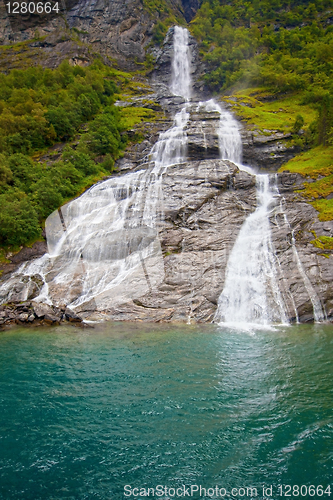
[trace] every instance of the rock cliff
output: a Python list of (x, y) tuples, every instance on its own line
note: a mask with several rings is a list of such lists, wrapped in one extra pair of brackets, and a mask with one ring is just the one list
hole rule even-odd
[[(75, 309), (76, 314), (85, 319), (98, 319), (158, 321), (196, 321), (209, 322), (213, 320), (219, 296), (223, 288), (228, 258), (245, 218), (256, 209), (256, 176), (240, 170), (233, 162), (219, 160), (217, 126), (218, 115), (214, 112), (201, 111), (195, 102), (191, 108), (191, 113), (187, 128), (188, 144), (188, 158), (186, 162), (169, 167), (163, 177), (164, 220), (159, 229), (159, 239), (162, 252), (164, 273), (153, 287), (148, 286), (145, 292), (133, 299), (118, 303), (115, 297), (108, 307), (101, 308), (92, 301)], [(318, 296), (329, 318), (333, 316), (333, 271), (328, 253), (314, 247), (311, 242), (314, 233), (333, 235), (333, 222), (318, 222), (315, 210), (303, 200), (298, 192), (302, 187), (303, 178), (294, 174), (283, 173), (271, 176), (271, 184), (276, 183), (280, 193), (276, 198), (276, 206), (271, 217), (272, 242), (279, 264), (279, 287), (286, 303), (289, 321), (313, 321), (313, 296)], [(6, 300), (32, 300), (40, 291), (37, 275), (29, 279), (19, 274)], [(146, 157), (143, 153), (140, 160), (136, 155), (137, 165), (128, 151), (128, 157), (122, 160), (123, 169), (128, 161), (127, 169), (149, 168), (149, 163), (142, 163)], [(53, 302), (59, 308), (63, 307), (64, 287), (69, 287), (67, 283), (53, 287)], [(82, 283), (79, 274), (77, 280), (71, 283), (72, 299), (81, 295)], [(165, 95), (159, 98), (170, 106), (173, 99)], [(52, 272), (48, 279), (53, 280)]]
[[(140, 69), (145, 59), (146, 51), (151, 44), (155, 25), (171, 14), (174, 18), (191, 20), (199, 6), (198, 0), (167, 0), (158, 5), (146, 3), (142, 0), (68, 0), (59, 2), (60, 6), (59, 14), (26, 17), (18, 16), (8, 16), (4, 2), (0, 6), (0, 45), (6, 46), (6, 50), (0, 55), (3, 69), (26, 66), (27, 61), (31, 64), (41, 64), (48, 67), (56, 67), (64, 59), (68, 59), (74, 64), (85, 65), (92, 61), (96, 56), (101, 56), (106, 64), (116, 64), (121, 68), (128, 70)], [(23, 42), (22, 46), (17, 46), (11, 51), (11, 45), (17, 42)], [(66, 4), (66, 11), (61, 7)]]
[[(79, 305), (75, 311), (81, 318), (95, 320), (106, 318), (118, 320), (171, 321), (213, 321), (219, 295), (223, 288), (229, 255), (245, 218), (256, 209), (256, 176), (241, 170), (232, 162), (219, 159), (218, 113), (198, 106), (201, 99), (199, 86), (195, 86), (195, 96), (189, 109), (190, 117), (185, 130), (188, 139), (187, 160), (167, 168), (163, 176), (162, 190), (164, 217), (158, 228), (158, 240), (161, 251), (161, 273), (152, 286), (143, 265), (147, 286), (142, 294), (121, 302), (116, 297), (107, 306), (101, 307), (93, 301)], [(290, 321), (313, 321), (314, 300), (319, 300), (329, 318), (333, 318), (333, 272), (330, 253), (315, 247), (311, 242), (316, 234), (326, 234), (333, 237), (333, 222), (319, 222), (315, 211), (301, 196), (303, 179), (297, 175), (285, 173), (271, 176), (270, 182), (278, 187), (275, 206), (270, 219), (272, 242), (275, 251), (279, 269), (278, 282), (287, 307), (287, 315)], [(171, 29), (162, 48), (157, 54), (157, 66), (152, 76), (152, 94), (148, 97), (163, 108), (168, 117), (182, 106), (182, 99), (169, 94), (166, 79), (170, 73)], [(11, 284), (2, 288), (1, 296), (2, 302), (32, 300), (40, 293), (41, 283), (38, 274), (28, 278), (19, 270), (11, 282), (6, 276), (2, 282)], [(159, 135), (155, 132), (147, 135), (145, 142), (130, 149), (119, 163), (120, 171), (135, 171), (149, 168), (151, 164), (148, 153)], [(249, 139), (244, 146), (245, 156), (249, 163), (274, 170), (269, 162), (271, 150), (261, 151), (260, 161), (256, 158), (253, 145)], [(59, 310), (64, 310), (64, 287), (69, 287), (69, 283), (51, 283), (56, 273), (50, 272), (46, 279), (52, 292), (52, 300)], [(74, 281), (70, 283), (71, 301), (81, 296), (83, 283), (79, 272)], [(192, 73), (198, 72), (200, 67), (194, 40), (192, 38), (193, 50)], [(134, 38), (137, 24), (128, 25), (128, 29)], [(166, 119), (161, 125), (165, 130), (172, 123)], [(120, 52), (124, 54), (123, 42), (119, 42)], [(119, 30), (121, 23), (115, 21), (115, 29)], [(138, 40), (137, 48), (142, 47), (142, 39)], [(124, 190), (123, 197), (128, 196), (130, 192)], [(121, 9), (127, 9), (126, 4), (122, 4)]]
[[(212, 321), (216, 310), (217, 301), (223, 287), (228, 258), (241, 226), (247, 217), (256, 207), (255, 176), (242, 171), (232, 163), (218, 159), (217, 137), (206, 129), (204, 143), (202, 131), (200, 144), (198, 128), (202, 123), (199, 113), (193, 115), (189, 128), (189, 160), (185, 163), (169, 167), (163, 179), (163, 188), (165, 219), (159, 233), (162, 249), (165, 276), (158, 286), (141, 297), (110, 308), (104, 312), (113, 320), (175, 321)], [(333, 317), (333, 271), (329, 254), (313, 246), (311, 242), (314, 233), (333, 235), (333, 222), (319, 223), (315, 210), (303, 200), (297, 191), (302, 187), (303, 179), (298, 175), (284, 173), (271, 176), (271, 183), (276, 183), (280, 193), (277, 197), (276, 207), (271, 218), (272, 243), (279, 263), (279, 286), (287, 306), (287, 313), (289, 321), (313, 321), (313, 296), (319, 297), (328, 317)], [(98, 314), (83, 309), (79, 312), (83, 317), (98, 318)]]

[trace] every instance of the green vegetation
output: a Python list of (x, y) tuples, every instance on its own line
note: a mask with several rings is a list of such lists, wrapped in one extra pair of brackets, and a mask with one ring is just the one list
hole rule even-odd
[[(333, 0), (283, 0), (265, 1), (250, 0), (244, 3), (237, 0), (226, 1), (205, 0), (192, 24), (192, 32), (200, 42), (201, 53), (209, 68), (204, 78), (206, 82), (213, 90), (224, 91), (232, 86), (241, 88), (260, 87), (261, 94), (267, 93), (276, 98), (278, 107), (282, 97), (287, 98), (292, 106), (294, 100), (299, 108), (298, 114), (305, 119), (304, 114), (312, 107), (316, 114), (311, 124), (311, 140), (313, 144), (332, 145), (333, 137), (333, 27), (326, 21), (332, 16)], [(274, 126), (274, 121), (271, 116), (268, 124)], [(243, 97), (249, 99), (249, 93)]]
[[(116, 160), (128, 141), (126, 130), (147, 119), (152, 120), (155, 113), (149, 108), (120, 108), (114, 105), (115, 93), (139, 94), (143, 84), (133, 80), (133, 75), (117, 71), (104, 65), (98, 60), (88, 67), (70, 66), (68, 62), (62, 62), (56, 70), (34, 67), (24, 70), (13, 70), (8, 75), (0, 74), (0, 196), (0, 247), (17, 247), (31, 242), (41, 237), (43, 221), (54, 210), (112, 171)], [(60, 143), (54, 151), (52, 145)], [(56, 160), (51, 159), (54, 153)]]
[(305, 177), (304, 188), (301, 193), (314, 207), (319, 212), (318, 216), (320, 221), (333, 220), (333, 198), (329, 199), (333, 192), (333, 146), (326, 147), (322, 145), (303, 153), (292, 159), (279, 169), (282, 171), (287, 171), (299, 173)]
[(157, 115), (156, 112), (150, 109), (142, 107), (125, 107), (122, 111), (121, 117), (122, 121), (122, 125), (124, 129), (130, 129), (135, 125), (142, 122), (155, 120)]
[(312, 244), (318, 248), (325, 250), (333, 250), (333, 238), (331, 237), (325, 236), (321, 236), (311, 241)]
[[(224, 93), (224, 99), (232, 105), (234, 111), (254, 129), (262, 133), (281, 132), (289, 135), (290, 144), (309, 150), (290, 161), (280, 169), (301, 173), (305, 178), (304, 189), (300, 192), (319, 212), (319, 220), (333, 220), (333, 200), (329, 198), (333, 191), (333, 29), (331, 22), (333, 9), (333, 0), (249, 0), (245, 3), (238, 0), (204, 0), (198, 14), (191, 24), (192, 33), (199, 40), (201, 53), (208, 67), (204, 80), (210, 89)], [(328, 246), (324, 236), (316, 239), (314, 244)]]
[(308, 151), (304, 152), (291, 160), (281, 167), (280, 171), (288, 170), (292, 172), (300, 173), (301, 175), (316, 179), (321, 176), (327, 176), (333, 173), (333, 147), (319, 146)]
[(303, 96), (299, 93), (292, 93), (287, 96), (283, 96), (277, 100), (266, 88), (251, 88), (235, 91), (231, 96), (225, 95), (224, 100), (233, 105), (233, 111), (254, 128), (264, 132), (265, 130), (296, 134), (302, 129), (305, 131), (309, 131), (310, 126), (318, 116), (316, 110), (308, 104), (303, 104)]
[(175, 3), (169, 0), (143, 0), (143, 4), (145, 8), (153, 18), (157, 21), (153, 28), (153, 44), (161, 45), (164, 39), (167, 32), (168, 28), (174, 25), (185, 25), (186, 23), (181, 13), (175, 10)]
[(312, 86), (326, 88), (330, 87), (329, 76), (332, 70), (333, 44), (333, 27), (326, 23), (331, 14), (330, 10), (333, 6), (332, 0), (260, 0), (249, 0), (245, 3), (238, 0), (225, 1), (205, 0), (192, 24), (193, 33), (201, 43), (202, 55), (211, 68), (205, 78), (208, 84), (218, 90), (224, 89), (241, 80), (282, 91), (305, 89), (309, 90)]

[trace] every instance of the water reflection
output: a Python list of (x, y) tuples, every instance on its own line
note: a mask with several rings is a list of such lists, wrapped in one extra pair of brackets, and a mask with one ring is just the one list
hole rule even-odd
[(0, 498), (122, 498), (124, 484), (139, 484), (143, 486), (197, 484), (209, 487), (218, 484), (226, 488), (267, 484), (321, 484), (331, 481), (333, 421), (332, 414), (333, 393), (331, 384), (333, 344), (332, 326), (298, 326), (278, 329), (274, 332), (257, 331), (254, 335), (210, 326), (139, 325), (109, 323), (87, 331), (61, 327), (50, 330), (13, 330), (0, 333), (0, 387), (2, 400), (0, 465), (2, 473)]

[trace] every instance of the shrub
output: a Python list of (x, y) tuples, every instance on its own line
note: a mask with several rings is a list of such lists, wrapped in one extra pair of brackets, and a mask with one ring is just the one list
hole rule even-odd
[(36, 212), (32, 204), (24, 193), (15, 191), (9, 193), (0, 195), (0, 244), (4, 246), (12, 245), (16, 246), (28, 243), (41, 236), (41, 230)]

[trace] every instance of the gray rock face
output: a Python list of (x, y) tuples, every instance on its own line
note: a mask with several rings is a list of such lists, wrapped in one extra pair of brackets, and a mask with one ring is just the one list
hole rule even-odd
[[(5, 309), (5, 316), (0, 316), (0, 323), (15, 320), (29, 322), (31, 317), (56, 323), (60, 310), (68, 321), (74, 322), (80, 319), (99, 319), (159, 321), (213, 321), (218, 299), (224, 287), (228, 259), (243, 223), (257, 206), (255, 176), (241, 170), (232, 162), (219, 160), (219, 153), (217, 129), (219, 117), (218, 113), (205, 111), (194, 103), (190, 109), (190, 119), (185, 130), (188, 138), (187, 161), (167, 168), (163, 176), (162, 190), (164, 218), (159, 224), (158, 232), (162, 255), (163, 272), (155, 285), (131, 300), (116, 304), (111, 300), (107, 307), (100, 310), (94, 300), (76, 307), (74, 312), (61, 306), (64, 295), (62, 287), (69, 289), (71, 294), (69, 303), (79, 297), (82, 292), (82, 271), (77, 273), (73, 282), (53, 285), (56, 309), (34, 304), (26, 311), (13, 308)], [(312, 246), (313, 234), (333, 236), (333, 222), (319, 223), (315, 210), (296, 192), (302, 187), (303, 179), (295, 174), (284, 173), (275, 175), (280, 195), (270, 219), (271, 235), (279, 266), (279, 287), (285, 302), (289, 320), (312, 321), (314, 317), (314, 302), (318, 299), (329, 317), (333, 317), (333, 280), (332, 253)], [(250, 140), (244, 131), (244, 158), (253, 165), (274, 170), (284, 156), (275, 161), (271, 154), (283, 137), (255, 137)], [(163, 129), (170, 127), (171, 119), (165, 119), (157, 125), (153, 124), (144, 142), (127, 151), (119, 166), (122, 171), (148, 168), (150, 159), (148, 154), (158, 137), (158, 128)], [(1, 297), (2, 302), (31, 300), (37, 297), (44, 282), (38, 274), (28, 277), (18, 274), (15, 278), (15, 283)], [(166, 111), (173, 113), (182, 102), (181, 98), (169, 95), (166, 85), (156, 82), (157, 91), (153, 98)], [(172, 29), (159, 56), (159, 70), (155, 72), (154, 77), (164, 79), (170, 74), (171, 46)], [(114, 245), (122, 246), (122, 234), (118, 234)], [(57, 273), (54, 268), (47, 277), (50, 283)], [(139, 233), (136, 247), (141, 245), (142, 238)], [(99, 3), (91, 3), (94, 10)], [(261, 150), (262, 156), (252, 151)], [(129, 3), (120, 8), (127, 8)], [(147, 246), (150, 241), (148, 233)]]
[(265, 135), (255, 131), (248, 130), (245, 123), (242, 129), (243, 157), (244, 163), (267, 171), (276, 171), (282, 165), (299, 153), (300, 149), (295, 146), (287, 146), (287, 140), (291, 138), (291, 134), (286, 134), (274, 132)]
[[(312, 302), (310, 296), (314, 291), (327, 317), (332, 317), (333, 280), (332, 251), (324, 251), (316, 247), (310, 242), (314, 240), (314, 232), (318, 235), (325, 234), (325, 226), (328, 230), (327, 234), (333, 236), (333, 221), (327, 222), (320, 222), (317, 217), (317, 211), (294, 192), (302, 181), (301, 175), (283, 173), (277, 175), (277, 184), (281, 193), (281, 203), (288, 220), (288, 224), (283, 223), (283, 214), (278, 214), (271, 222), (273, 242), (283, 270), (284, 282), (281, 286), (286, 288), (286, 293), (292, 295), (294, 304), (289, 299), (289, 317), (294, 318), (296, 308), (300, 322), (311, 321), (314, 317)], [(297, 248), (298, 258), (293, 249)], [(294, 235), (295, 248), (292, 245)]]
[[(165, 222), (160, 231), (160, 235), (164, 258), (164, 279), (158, 287), (140, 298), (108, 310), (106, 315), (115, 320), (176, 321), (213, 321), (218, 298), (223, 288), (228, 259), (242, 224), (256, 206), (255, 177), (242, 171), (230, 162), (218, 160), (203, 160), (170, 167), (164, 178)], [(311, 244), (313, 230), (320, 234), (324, 229), (324, 224), (317, 220), (316, 211), (294, 193), (302, 180), (298, 175), (278, 174), (277, 183), (281, 190), (280, 200), (271, 218), (272, 241), (280, 267), (279, 287), (284, 299), (289, 321), (314, 321), (313, 302), (317, 296), (328, 317), (332, 315), (333, 279), (333, 269), (329, 258)], [(333, 222), (329, 229), (333, 234)], [(292, 241), (294, 233), (295, 247)]]
[[(187, 161), (167, 168), (164, 174), (162, 183), (164, 219), (160, 222), (158, 231), (163, 260), (163, 271), (157, 284), (130, 300), (114, 305), (112, 299), (107, 307), (101, 309), (94, 300), (80, 305), (73, 310), (63, 308), (63, 316), (71, 323), (83, 319), (98, 319), (158, 321), (198, 321), (209, 322), (213, 320), (219, 296), (223, 290), (228, 260), (242, 225), (248, 216), (257, 206), (255, 176), (241, 170), (232, 162), (219, 160), (217, 128), (218, 115), (214, 112), (208, 113), (194, 103), (190, 110), (190, 119), (186, 128), (188, 139)], [(324, 251), (312, 245), (313, 233), (333, 236), (333, 222), (319, 223), (315, 210), (296, 192), (302, 188), (303, 179), (300, 175), (286, 173), (271, 175), (271, 183), (275, 182), (280, 193), (270, 219), (272, 243), (276, 254), (279, 269), (278, 284), (286, 306), (289, 321), (314, 321), (314, 301), (319, 300), (328, 317), (333, 317), (333, 272), (331, 252)], [(26, 300), (37, 296), (42, 286), (41, 276), (36, 275), (29, 277), (18, 275), (15, 284), (10, 291), (9, 300)], [(67, 284), (53, 286), (50, 282), (50, 290), (54, 290), (55, 309), (43, 304), (33, 304), (34, 317), (50, 323), (58, 321), (64, 294), (62, 288)], [(150, 164), (144, 164), (146, 152), (158, 138), (155, 129), (140, 152), (135, 147), (125, 155), (123, 169), (147, 168)], [(82, 280), (79, 274), (70, 285), (71, 301), (80, 296), (82, 289)], [(30, 312), (21, 310), (12, 320), (29, 322)], [(51, 281), (57, 273), (54, 269), (46, 279)], [(122, 235), (113, 244), (122, 244)], [(163, 128), (167, 128), (171, 122), (163, 121)], [(138, 245), (142, 240), (139, 233)]]
[[(35, 62), (50, 67), (55, 67), (64, 59), (70, 59), (73, 64), (86, 65), (92, 60), (92, 54), (99, 53), (107, 63), (110, 58), (117, 61), (118, 65), (125, 69), (132, 70), (139, 69), (139, 64), (145, 60), (145, 51), (152, 38), (154, 26), (158, 20), (145, 8), (140, 0), (79, 0), (67, 1), (67, 11), (50, 19), (46, 17), (44, 21), (37, 26), (39, 34), (42, 40), (34, 40), (36, 26), (22, 23), (18, 30), (14, 23), (10, 24), (4, 7), (0, 14), (0, 38), (2, 43), (7, 44), (20, 41), (33, 40), (30, 45)], [(180, 16), (184, 16), (184, 9), (180, 0), (172, 0), (173, 12)], [(188, 8), (193, 11), (196, 0), (192, 0), (192, 5)], [(70, 33), (68, 28), (75, 28), (75, 33)]]
[[(112, 318), (123, 318), (132, 319), (136, 317), (150, 321), (187, 321), (189, 317), (199, 321), (211, 321), (215, 311), (217, 299), (221, 291), (221, 280), (223, 281), (228, 256), (233, 245), (239, 228), (247, 216), (255, 207), (255, 196), (254, 177), (244, 172), (240, 173), (237, 167), (230, 162), (219, 160), (203, 160), (170, 167), (164, 178), (163, 190), (165, 203), (165, 223), (159, 232), (164, 256), (164, 268), (165, 276), (159, 287), (135, 302), (133, 311), (129, 303), (115, 309), (106, 312)], [(247, 178), (248, 190), (243, 190), (238, 180)]]
[(143, 63), (145, 56), (145, 43), (149, 35), (154, 24), (152, 20), (144, 10), (141, 2), (134, 0), (129, 0), (123, 1), (115, 0), (107, 2), (103, 0), (92, 0), (88, 2), (84, 0), (80, 0), (76, 6), (69, 12), (67, 17), (69, 25), (87, 33), (86, 40), (94, 45), (98, 51), (121, 60), (125, 66), (127, 61), (136, 60)]
[(184, 16), (187, 22), (191, 21), (195, 15), (198, 9), (200, 4), (199, 0), (182, 0), (182, 3), (184, 11)]

